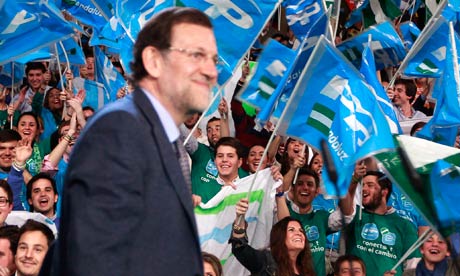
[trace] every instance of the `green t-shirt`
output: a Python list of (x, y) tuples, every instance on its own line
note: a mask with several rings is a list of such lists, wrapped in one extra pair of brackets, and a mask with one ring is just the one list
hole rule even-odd
[(326, 275), (325, 264), (325, 258), (326, 236), (332, 233), (328, 227), (328, 221), (330, 213), (324, 210), (315, 210), (308, 214), (300, 214), (294, 211), (293, 210), (290, 203), (288, 201), (288, 207), (291, 217), (292, 217), (301, 221), (303, 227), (310, 245), (310, 249), (312, 254), (313, 263), (316, 275)]
[[(384, 215), (380, 215), (363, 211), (361, 222), (358, 215), (355, 216), (353, 221), (346, 228), (346, 242), (347, 254), (352, 254), (362, 258), (366, 266), (366, 270), (372, 272), (372, 275), (384, 275), (384, 272), (390, 270), (406, 252), (418, 238), (416, 229), (411, 222), (401, 217), (396, 213), (392, 213)], [(420, 257), (420, 253), (417, 249), (409, 258), (416, 257)], [(397, 269), (397, 275), (402, 275), (402, 264)]]
[[(210, 147), (200, 143), (198, 143), (198, 147), (196, 151), (191, 155), (192, 163), (191, 177), (192, 181), (192, 193), (200, 196), (203, 203), (206, 203), (220, 191), (222, 187), (217, 181), (218, 173), (217, 167), (214, 162), (214, 150)], [(238, 174), (241, 179), (249, 174), (239, 167)]]

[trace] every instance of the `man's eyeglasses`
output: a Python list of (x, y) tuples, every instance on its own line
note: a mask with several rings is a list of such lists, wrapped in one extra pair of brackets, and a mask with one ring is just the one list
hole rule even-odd
[(189, 57), (195, 62), (201, 64), (203, 64), (207, 59), (211, 59), (216, 66), (220, 63), (217, 55), (213, 55), (205, 52), (205, 51), (197, 49), (189, 49), (173, 47), (169, 47), (168, 49), (172, 51), (177, 51), (185, 54)]
[(0, 207), (5, 207), (9, 202), (9, 200), (8, 199), (4, 197), (0, 197)]

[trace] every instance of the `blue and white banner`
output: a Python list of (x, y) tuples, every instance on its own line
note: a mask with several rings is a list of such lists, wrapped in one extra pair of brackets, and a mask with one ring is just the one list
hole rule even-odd
[(106, 24), (107, 20), (101, 13), (99, 9), (95, 6), (91, 0), (63, 0), (60, 8), (65, 10), (74, 17), (81, 22), (86, 25), (91, 26), (95, 28), (102, 28)]
[(11, 62), (10, 63), (4, 64), (0, 73), (2, 75), (9, 77), (9, 82), (5, 83), (1, 83), (4, 85), (11, 86), (12, 84), (16, 85), (22, 83), (23, 79), (25, 75), (25, 66), (23, 63)]
[(114, 7), (115, 7), (116, 0), (90, 0), (99, 11), (103, 17), (107, 20), (112, 17), (115, 13)]
[(392, 136), (384, 115), (378, 105), (374, 90), (362, 79), (361, 75), (351, 63), (329, 42), (322, 36), (318, 42), (306, 67), (303, 72), (283, 115), (280, 120), (279, 133), (305, 141), (317, 149), (321, 148), (321, 141), (326, 139), (338, 173), (338, 195), (334, 184), (329, 180), (327, 174), (323, 174), (327, 194), (344, 196), (347, 191), (356, 161), (377, 152), (394, 148)]
[(316, 44), (320, 36), (325, 34), (328, 22), (327, 16), (325, 13), (312, 24), (311, 28), (301, 43), (300, 47), (297, 50), (296, 59), (284, 75), (282, 80), (273, 94), (269, 99), (268, 104), (263, 107), (257, 115), (256, 122), (259, 127), (262, 126), (272, 117), (275, 122), (278, 118), (279, 119), (289, 99), (302, 71), (307, 63)]
[(266, 105), (269, 99), (279, 84), (281, 84), (281, 80), (292, 62), (294, 62), (296, 52), (275, 40), (270, 39), (260, 55), (255, 73), (246, 86), (237, 96), (238, 99), (246, 103), (251, 105), (259, 110)]
[(85, 56), (82, 49), (78, 43), (77, 43), (73, 37), (71, 37), (58, 43), (57, 47), (59, 54), (59, 60), (63, 63), (68, 61), (71, 64), (83, 65), (86, 64)]
[(299, 39), (301, 42), (310, 31), (314, 23), (325, 13), (325, 9), (323, 5), (323, 1), (319, 0), (306, 0), (302, 1), (294, 0), (285, 0), (282, 5), (285, 7), (287, 22), (290, 28), (298, 40)]
[(436, 107), (432, 118), (417, 134), (417, 136), (423, 138), (449, 146), (453, 146), (460, 127), (460, 80), (458, 48), (460, 47), (460, 40), (458, 34), (451, 29), (450, 33), (446, 51), (445, 66), (443, 70), (443, 73), (436, 83), (434, 88), (433, 95), (436, 95)]
[(42, 47), (53, 44), (58, 41), (68, 38), (73, 32), (73, 24), (66, 21), (59, 10), (52, 1), (10, 1), (0, 0), (0, 18), (2, 18), (0, 26), (0, 65), (10, 62), (33, 52)]
[(238, 0), (210, 0), (206, 1), (186, 0), (179, 1), (186, 6), (196, 8), (204, 12), (211, 18), (214, 28), (214, 33), (216, 37), (219, 54), (219, 59), (221, 62), (218, 67), (218, 84), (223, 85), (231, 77), (232, 73), (256, 40), (267, 22), (276, 10), (280, 0), (260, 0), (256, 1)]
[(116, 95), (118, 90), (126, 86), (126, 82), (121, 74), (114, 67), (112, 63), (108, 57), (102, 51), (99, 47), (95, 47), (95, 69), (96, 77), (97, 81), (103, 84), (105, 88), (108, 92), (110, 96), (108, 101), (116, 101)]
[(384, 90), (382, 85), (377, 78), (374, 58), (373, 53), (371, 49), (371, 41), (365, 48), (362, 57), (362, 62), (361, 66), (360, 71), (363, 75), (366, 81), (374, 90), (376, 94), (377, 101), (385, 116), (387, 120), (389, 126), (392, 133), (401, 135), (402, 131), (393, 108), (391, 101), (388, 96)]
[(377, 71), (389, 67), (398, 65), (404, 58), (406, 54), (404, 46), (398, 34), (390, 22), (386, 21), (387, 22), (372, 26), (360, 34), (350, 39), (345, 41), (336, 47), (358, 68), (361, 66), (361, 56), (365, 46), (367, 45), (369, 35), (372, 35), (372, 43), (371, 47), (375, 58), (376, 66)]
[[(235, 207), (236, 203), (241, 199), (246, 197), (255, 176), (254, 174), (241, 179), (235, 183), (237, 187), (235, 190), (229, 186), (223, 187), (221, 191), (205, 204), (201, 203), (198, 207), (195, 208), (195, 212), (201, 247), (202, 251), (208, 252), (217, 256), (223, 263), (224, 275), (249, 275), (248, 271), (238, 262), (231, 252), (231, 246), (228, 242), (232, 229), (232, 224), (236, 218)], [(248, 224), (247, 229), (247, 234), (250, 245), (258, 250), (267, 247), (269, 243), (270, 232), (273, 224), (275, 203), (276, 188), (281, 185), (281, 182), (275, 182), (272, 177), (270, 169), (266, 169), (258, 172), (249, 200), (249, 208), (246, 214), (245, 218)]]

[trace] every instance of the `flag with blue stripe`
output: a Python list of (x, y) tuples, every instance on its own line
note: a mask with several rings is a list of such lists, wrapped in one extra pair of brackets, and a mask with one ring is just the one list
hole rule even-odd
[(325, 12), (324, 6), (322, 1), (318, 0), (307, 0), (303, 1), (293, 0), (287, 0), (282, 3), (285, 9), (287, 22), (290, 28), (298, 40), (302, 41), (309, 32), (313, 25)]
[(98, 82), (102, 83), (108, 92), (110, 96), (108, 100), (111, 101), (115, 101), (117, 92), (122, 87), (126, 86), (126, 82), (120, 73), (114, 67), (111, 61), (99, 47), (95, 47), (95, 64), (96, 78)]
[(255, 120), (257, 125), (260, 127), (264, 125), (271, 117), (275, 121), (279, 119), (289, 99), (302, 71), (311, 55), (312, 52), (320, 36), (326, 33), (326, 31), (328, 20), (326, 13), (323, 13), (322, 16), (317, 19), (317, 21), (312, 24), (310, 29), (297, 50), (296, 59), (292, 64), (284, 75), (280, 83), (273, 94), (269, 99), (268, 103), (260, 111), (257, 115)]
[(259, 109), (265, 106), (275, 90), (289, 66), (295, 60), (295, 52), (284, 45), (274, 40), (270, 39), (264, 48), (258, 60), (256, 71), (248, 84), (237, 96), (238, 99)]
[(373, 54), (371, 47), (371, 41), (365, 48), (362, 57), (362, 62), (360, 70), (368, 84), (373, 88), (376, 94), (377, 102), (382, 110), (389, 125), (391, 132), (395, 134), (401, 134), (402, 131), (393, 108), (391, 101), (386, 93), (383, 88), (382, 84), (378, 81), (376, 73), (375, 62)]
[(256, 40), (267, 22), (272, 16), (281, 0), (268, 0), (250, 1), (244, 0), (222, 1), (211, 1), (179, 0), (176, 5), (180, 5), (197, 8), (207, 14), (210, 18), (214, 27), (214, 33), (216, 38), (219, 55), (220, 64), (218, 66), (218, 84), (223, 86), (230, 78), (232, 73)]
[(390, 22), (387, 21), (371, 27), (360, 34), (349, 39), (338, 45), (337, 47), (358, 69), (361, 64), (361, 56), (365, 46), (368, 41), (368, 36), (372, 35), (372, 43), (371, 47), (375, 57), (376, 69), (381, 70), (388, 67), (397, 65), (405, 58), (406, 54), (404, 46), (398, 34)]
[(460, 40), (458, 34), (452, 29), (449, 36), (449, 42), (446, 46), (446, 60), (442, 75), (437, 81), (433, 93), (437, 98), (435, 110), (432, 118), (417, 134), (417, 136), (423, 138), (449, 146), (453, 146), (460, 127), (460, 80), (458, 47), (460, 47)]
[[(83, 84), (83, 88), (86, 92), (86, 96), (82, 104), (82, 106), (90, 106), (95, 110), (97, 110), (103, 107), (106, 102), (107, 104), (110, 100), (109, 95), (104, 86), (104, 85), (98, 82), (93, 81), (85, 79), (82, 79), (84, 83)], [(76, 86), (74, 81), (74, 87)]]
[[(300, 139), (320, 150), (321, 140), (326, 140), (338, 173), (338, 195), (345, 195), (347, 191), (357, 160), (380, 151), (394, 148), (392, 136), (384, 115), (377, 104), (374, 90), (362, 79), (361, 75), (351, 63), (329, 42), (322, 36), (318, 42), (307, 65), (303, 71), (279, 123), (279, 133)], [(323, 174), (327, 194), (337, 195), (334, 183), (329, 180), (327, 174)]]
[(38, 49), (69, 37), (73, 32), (73, 25), (64, 19), (59, 9), (50, 1), (8, 1), (8, 5), (5, 0), (0, 0), (0, 17), (3, 23), (0, 27), (0, 65), (17, 59), (33, 52)]

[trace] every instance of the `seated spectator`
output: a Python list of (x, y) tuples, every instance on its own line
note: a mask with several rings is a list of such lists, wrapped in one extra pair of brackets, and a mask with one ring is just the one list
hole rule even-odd
[(19, 228), (14, 225), (8, 225), (0, 227), (0, 276), (10, 276), (15, 274), (16, 270), (16, 266), (14, 260), (14, 256), (17, 248), (18, 242), (18, 238)]
[(215, 256), (209, 253), (205, 252), (202, 253), (203, 260), (204, 272), (204, 276), (223, 276), (223, 271), (222, 266), (219, 259)]
[(19, 238), (18, 245), (15, 257), (15, 262), (17, 269), (16, 276), (38, 276), (46, 254), (51, 244), (54, 240), (54, 236), (52, 232), (45, 224), (32, 220), (27, 220), (25, 224), (20, 227), (19, 232)]
[(59, 218), (57, 215), (57, 203), (59, 198), (57, 189), (55, 181), (52, 177), (45, 173), (39, 173), (30, 180), (27, 185), (27, 198), (30, 208), (28, 209), (32, 212), (37, 212), (42, 214), (54, 222), (58, 230), (59, 228)]
[(240, 263), (254, 275), (315, 275), (313, 267), (312, 254), (307, 239), (306, 235), (300, 222), (296, 219), (290, 217), (286, 217), (275, 224), (272, 229), (270, 235), (270, 242), (269, 249), (259, 250), (252, 248), (248, 243), (248, 238), (246, 234), (246, 229), (247, 223), (244, 219), (245, 214), (248, 210), (249, 204), (247, 199), (241, 199), (236, 206), (236, 217), (229, 242), (232, 244), (232, 252)]
[(343, 255), (338, 258), (335, 264), (334, 271), (334, 276), (366, 276), (366, 268), (364, 263), (359, 257), (352, 255)]

